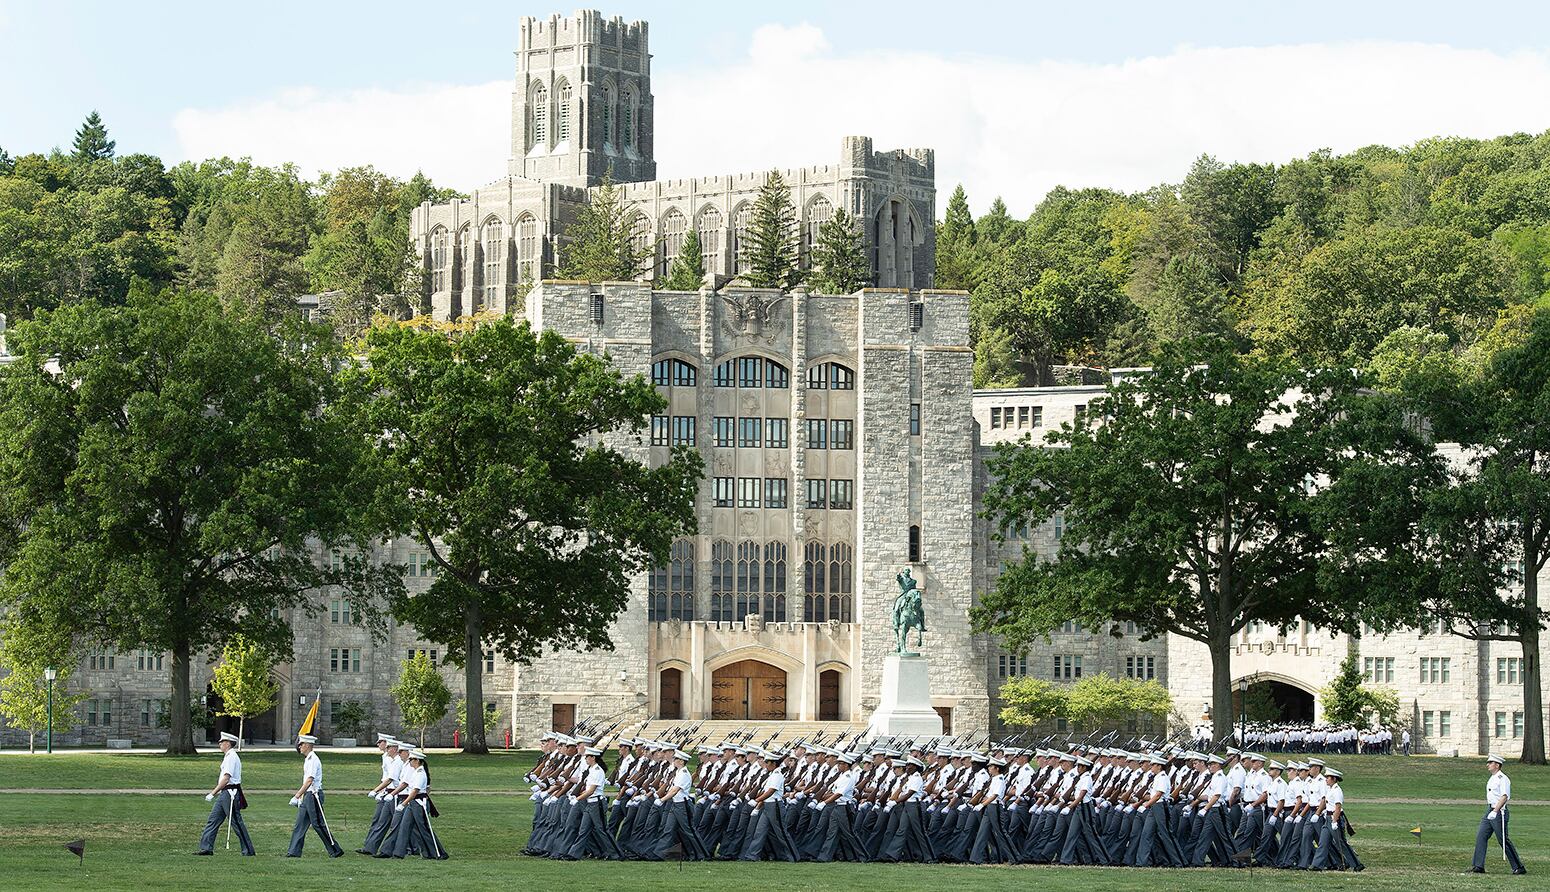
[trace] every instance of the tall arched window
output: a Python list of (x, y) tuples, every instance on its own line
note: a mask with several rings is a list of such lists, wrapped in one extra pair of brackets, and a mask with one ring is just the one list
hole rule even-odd
[(672, 547), (669, 580), (669, 596), (667, 608), (669, 618), (690, 621), (694, 619), (695, 613), (695, 562), (696, 556), (694, 543), (690, 540), (684, 539), (674, 543)]
[(474, 257), (474, 238), (469, 225), (464, 225), (458, 232), (456, 240), (456, 250), (458, 254), (458, 267), (456, 271), (454, 289), (460, 291), (472, 284)]
[(804, 617), (807, 622), (825, 622), (828, 618), (826, 592), (827, 549), (824, 543), (810, 540), (805, 546), (804, 565)]
[(538, 230), (536, 218), (529, 214), (525, 214), (517, 220), (517, 244), (518, 280), (524, 282), (535, 282), (538, 278), (537, 270), (538, 260)]
[(648, 575), (648, 621), (655, 622), (666, 620), (667, 614), (670, 564), (663, 563), (653, 566)]
[(829, 594), (829, 618), (847, 623), (851, 621), (852, 599), (853, 548), (849, 543), (840, 542), (830, 545), (828, 590)]
[(605, 146), (611, 146), (614, 141), (614, 123), (616, 112), (616, 96), (612, 85), (605, 83), (602, 89), (602, 133)]
[(558, 141), (565, 141), (570, 138), (571, 124), (572, 89), (568, 83), (562, 79), (557, 90), (558, 100), (556, 112), (556, 137)]
[(735, 619), (740, 620), (748, 615), (762, 612), (760, 600), (761, 567), (761, 549), (759, 543), (751, 541), (744, 541), (737, 544)]
[(813, 261), (813, 253), (820, 240), (820, 228), (831, 219), (833, 214), (833, 207), (825, 197), (820, 195), (812, 200), (808, 205), (806, 219), (802, 232), (801, 260), (803, 268), (811, 268)]
[(910, 525), (908, 533), (908, 561), (911, 563), (917, 563), (921, 561), (921, 528), (917, 525)]
[(718, 540), (712, 543), (711, 568), (711, 611), (710, 620), (714, 622), (731, 622), (734, 618), (734, 576), (733, 547), (731, 542), (724, 540)]
[(722, 216), (719, 211), (712, 207), (706, 207), (699, 214), (696, 223), (696, 229), (701, 245), (703, 266), (708, 274), (716, 274), (721, 271), (720, 256), (721, 256)]
[(621, 133), (621, 142), (626, 149), (633, 149), (636, 145), (636, 125), (638, 114), (638, 108), (636, 95), (633, 89), (627, 88), (624, 92), (620, 111)]
[(658, 279), (666, 279), (669, 274), (672, 263), (681, 251), (687, 228), (687, 221), (677, 209), (670, 209), (661, 219), (661, 248)]
[(431, 254), (432, 292), (441, 292), (447, 290), (448, 278), (448, 235), (445, 229), (438, 226), (433, 231), (431, 237)]
[(547, 147), (548, 141), (549, 103), (549, 94), (547, 88), (540, 83), (533, 91), (531, 107), (532, 111), (532, 121), (533, 147)]
[(486, 308), (493, 307), (503, 293), (504, 281), (505, 246), (505, 229), (501, 220), (493, 218), (485, 223), (482, 235), (484, 258), (483, 300), (482, 305)]
[(763, 615), (767, 622), (786, 622), (787, 544), (780, 541), (768, 541), (765, 546), (765, 560), (763, 592)]
[(650, 222), (644, 214), (638, 212), (631, 220), (631, 245), (636, 255), (642, 257), (641, 267), (637, 272), (638, 276), (644, 278), (650, 275), (653, 264), (654, 252), (650, 250), (651, 243), (652, 229)]
[(748, 243), (749, 232), (751, 227), (752, 209), (750, 205), (744, 204), (734, 211), (733, 230), (733, 247), (737, 274), (742, 274), (750, 271), (751, 267), (750, 247)]

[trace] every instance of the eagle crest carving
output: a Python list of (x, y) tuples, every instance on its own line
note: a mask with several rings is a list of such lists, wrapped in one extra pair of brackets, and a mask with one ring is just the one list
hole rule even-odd
[(723, 321), (734, 334), (768, 343), (773, 343), (773, 336), (765, 337), (765, 330), (777, 322), (775, 314), (776, 308), (790, 296), (783, 294), (767, 296), (751, 292), (740, 292), (731, 294), (719, 294), (724, 306)]

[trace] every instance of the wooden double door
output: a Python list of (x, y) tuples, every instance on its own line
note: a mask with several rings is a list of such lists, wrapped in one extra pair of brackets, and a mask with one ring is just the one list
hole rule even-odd
[(786, 716), (787, 681), (785, 672), (772, 665), (755, 660), (745, 660), (715, 669), (712, 675), (712, 718), (720, 720), (784, 720)]

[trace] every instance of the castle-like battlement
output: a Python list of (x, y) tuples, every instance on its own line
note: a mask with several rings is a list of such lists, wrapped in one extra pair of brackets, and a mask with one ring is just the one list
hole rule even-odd
[(529, 16), (521, 18), (519, 30), (519, 51), (560, 48), (580, 44), (599, 44), (644, 54), (648, 51), (648, 23), (638, 20), (627, 22), (620, 16), (605, 18), (598, 10), (578, 10), (571, 15), (552, 14), (547, 19)]

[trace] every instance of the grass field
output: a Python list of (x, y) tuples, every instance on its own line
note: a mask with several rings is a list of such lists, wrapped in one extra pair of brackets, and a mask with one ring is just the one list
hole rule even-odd
[[(448, 862), (380, 861), (353, 854), (329, 861), (313, 836), (302, 860), (281, 859), (296, 811), (285, 803), (300, 778), (300, 757), (280, 751), (244, 756), (244, 782), (252, 805), (245, 814), (260, 855), (246, 860), (218, 846), (215, 859), (191, 856), (209, 809), (201, 795), (213, 782), (218, 756), (96, 755), (0, 756), (0, 789), (60, 791), (0, 793), (0, 889), (207, 889), (216, 884), (248, 890), (330, 886), (432, 884), (434, 888), (489, 889), (520, 883), (538, 888), (721, 889), (1001, 889), (1013, 884), (1088, 890), (1151, 889), (1223, 890), (1240, 888), (1249, 878), (1245, 871), (887, 865), (562, 863), (519, 856), (532, 816), (526, 796), (510, 795), (533, 756), (526, 753), (476, 758), (451, 755), (433, 757), (432, 770), (441, 812), (437, 828), (453, 858)], [(1330, 760), (1347, 771), (1344, 787), (1358, 835), (1352, 842), (1369, 869), (1361, 875), (1323, 875), (1255, 870), (1254, 884), (1279, 889), (1439, 890), (1550, 887), (1550, 806), (1529, 803), (1550, 800), (1550, 770), (1508, 766), (1520, 805), (1514, 809), (1513, 837), (1532, 875), (1509, 878), (1497, 852), (1486, 877), (1465, 875), (1483, 800), (1484, 770), (1482, 761), (1387, 757), (1349, 757)], [(374, 756), (323, 752), (330, 824), (346, 850), (360, 844), (374, 804), (358, 793), (375, 783), (378, 762)], [(84, 867), (61, 846), (77, 836), (88, 840)], [(111, 789), (200, 790), (197, 794), (103, 793)], [(1419, 846), (1408, 832), (1419, 823), (1424, 831)]]

